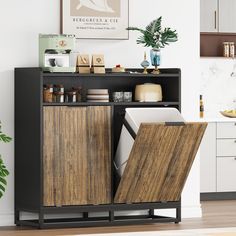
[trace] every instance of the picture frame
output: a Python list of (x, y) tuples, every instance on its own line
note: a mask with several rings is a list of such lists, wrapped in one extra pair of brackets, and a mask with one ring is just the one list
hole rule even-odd
[(61, 0), (61, 34), (71, 34), (75, 35), (79, 39), (98, 39), (121, 40), (129, 40), (129, 31), (125, 29), (127, 29), (129, 25), (129, 0)]

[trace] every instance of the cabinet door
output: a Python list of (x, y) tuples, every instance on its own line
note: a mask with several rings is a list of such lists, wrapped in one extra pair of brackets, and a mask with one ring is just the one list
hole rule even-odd
[(172, 201), (179, 201), (186, 180), (197, 152), (206, 127), (206, 123), (186, 123), (184, 126), (168, 125), (157, 123), (150, 124), (144, 123), (140, 127), (123, 174), (120, 181), (114, 200), (115, 203), (132, 203), (149, 202)]
[(75, 205), (96, 204), (101, 204), (110, 203), (111, 187), (111, 180), (110, 176), (111, 170), (110, 139), (110, 108), (96, 107), (91, 108), (81, 107), (44, 107), (44, 146), (43, 150), (44, 178), (44, 206), (51, 206)]
[(217, 192), (231, 192), (236, 191), (236, 158), (234, 157), (218, 157), (217, 160)]
[(219, 0), (219, 32), (234, 33), (236, 33), (236, 1), (234, 0)]
[[(201, 0), (200, 3), (200, 28), (201, 32), (218, 32), (218, 0)], [(224, 1), (226, 0), (221, 0)]]
[(216, 192), (216, 123), (209, 123), (203, 138), (200, 148), (200, 192), (204, 193), (205, 192)]
[(93, 204), (107, 204), (111, 202), (111, 108), (108, 106), (92, 106), (87, 108), (87, 150), (88, 170), (89, 168), (88, 177), (88, 203)]

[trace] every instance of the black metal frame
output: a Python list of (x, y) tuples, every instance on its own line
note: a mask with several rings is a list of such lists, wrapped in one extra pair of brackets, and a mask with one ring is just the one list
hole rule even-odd
[[(181, 201), (176, 202), (170, 202), (148, 203), (122, 204), (96, 205), (77, 206), (61, 207), (42, 207), (39, 212), (37, 212), (27, 209), (18, 209), (15, 213), (15, 224), (19, 226), (28, 226), (37, 227), (41, 229), (49, 228), (62, 227), (78, 227), (118, 225), (143, 224), (147, 223), (166, 222), (172, 222), (177, 223), (181, 222)], [(55, 214), (59, 214), (62, 213), (81, 213), (81, 216), (77, 218), (67, 218), (45, 219), (45, 215)], [(168, 217), (156, 215), (154, 211), (159, 209), (176, 209), (176, 217)], [(147, 210), (147, 214), (143, 215), (126, 215), (118, 216), (114, 213), (121, 211), (136, 211)], [(20, 216), (20, 212), (29, 212), (38, 214), (38, 219), (28, 220), (22, 220)], [(88, 214), (93, 212), (102, 212), (107, 213), (108, 216), (92, 217)]]
[[(113, 158), (116, 150), (123, 122), (125, 108), (130, 107), (174, 107), (181, 110), (181, 73), (179, 69), (161, 69), (161, 75), (156, 75), (150, 74), (146, 75), (139, 73), (135, 74), (127, 73), (112, 74), (109, 69), (105, 75), (95, 74), (57, 73), (43, 73), (40, 68), (17, 68), (15, 71), (15, 225), (32, 226), (40, 228), (71, 227), (80, 227), (114, 225), (122, 225), (141, 224), (159, 222), (172, 222), (179, 223), (181, 220), (181, 201), (171, 202), (164, 202), (125, 204), (115, 204), (111, 200), (111, 204), (105, 205), (68, 206), (56, 207), (44, 207), (43, 202), (43, 106), (111, 106), (112, 118), (112, 137), (111, 154)], [(80, 84), (84, 89), (93, 88), (109, 88), (110, 92), (117, 91), (133, 91), (136, 84), (144, 83), (145, 82), (153, 82), (161, 84), (165, 101), (156, 103), (140, 103), (136, 102), (124, 103), (89, 103), (85, 102), (75, 103), (43, 103), (42, 93), (44, 83), (60, 83), (64, 84), (66, 88)], [(82, 213), (82, 217), (77, 218), (46, 219), (52, 214), (62, 214), (64, 213)], [(176, 217), (168, 217), (155, 215), (154, 209), (176, 209)], [(130, 211), (147, 210), (148, 213), (144, 215), (128, 216), (127, 215), (117, 216), (117, 211)], [(114, 197), (116, 190), (116, 184), (117, 180), (115, 170), (112, 162), (111, 166), (112, 180), (111, 185)], [(37, 213), (37, 219), (25, 220), (21, 217), (21, 212)], [(108, 215), (105, 217), (93, 217), (89, 215), (93, 212), (104, 212)], [(129, 69), (129, 70), (141, 72), (139, 69)]]

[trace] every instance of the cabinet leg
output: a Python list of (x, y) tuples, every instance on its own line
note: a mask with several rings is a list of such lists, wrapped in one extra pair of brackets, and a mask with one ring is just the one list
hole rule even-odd
[(44, 215), (40, 210), (39, 215), (39, 229), (42, 229), (43, 228), (44, 220)]
[(109, 211), (109, 221), (112, 221), (110, 222), (114, 221), (114, 211)]
[(149, 212), (149, 217), (153, 217), (155, 213), (154, 214), (154, 209), (150, 209)]
[(14, 221), (14, 222), (16, 226), (20, 226), (19, 222), (20, 220), (20, 211), (19, 210), (15, 210)]
[(182, 206), (176, 208), (176, 219), (175, 223), (178, 224), (181, 220), (181, 207)]
[(83, 212), (83, 217), (84, 219), (88, 219), (88, 212)]

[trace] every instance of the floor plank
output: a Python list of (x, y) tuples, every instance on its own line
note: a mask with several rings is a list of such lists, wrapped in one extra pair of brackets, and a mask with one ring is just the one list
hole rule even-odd
[(212, 201), (202, 202), (203, 216), (202, 218), (185, 219), (184, 218), (180, 224), (175, 224), (171, 223), (161, 224), (136, 225), (132, 226), (107, 227), (85, 228), (63, 229), (43, 230), (39, 230), (30, 228), (16, 227), (0, 227), (0, 236), (39, 236), (43, 235), (45, 236), (68, 235), (93, 234), (98, 233), (110, 233), (129, 232), (150, 231), (171, 230), (190, 229), (209, 228), (213, 228), (236, 227), (236, 201), (234, 200), (232, 201)]

